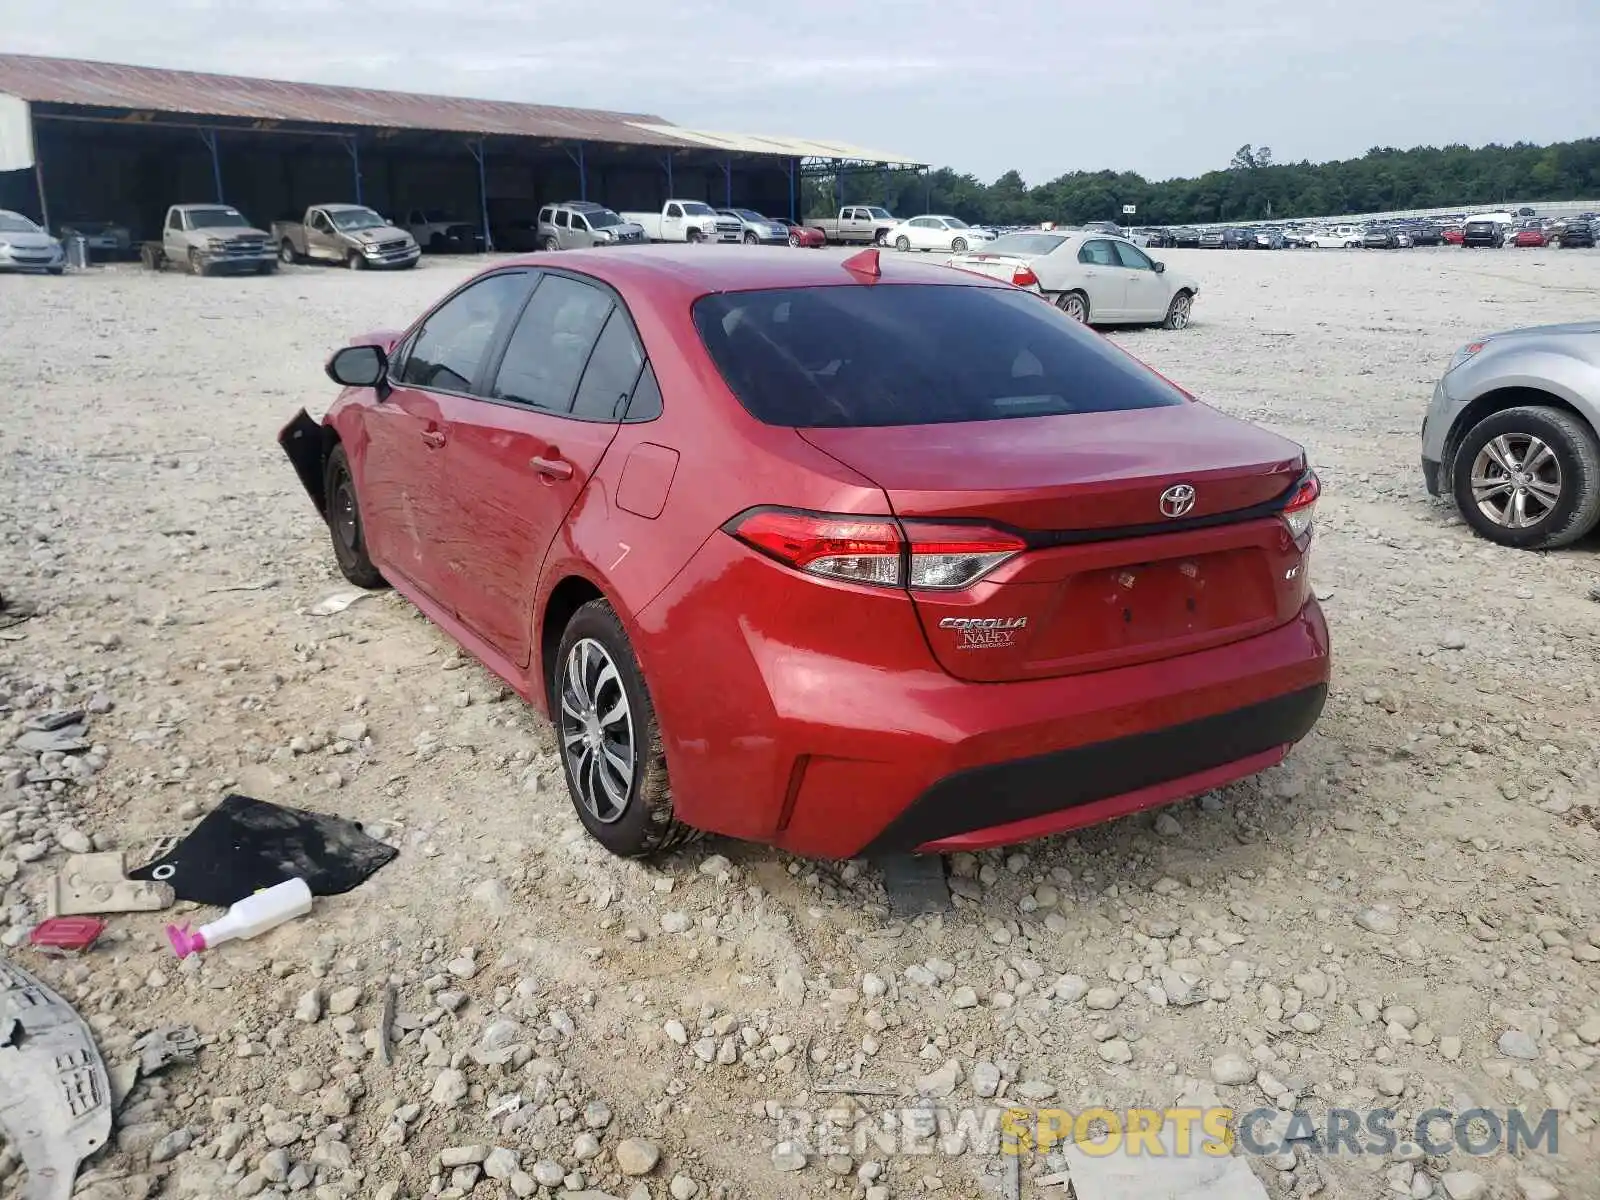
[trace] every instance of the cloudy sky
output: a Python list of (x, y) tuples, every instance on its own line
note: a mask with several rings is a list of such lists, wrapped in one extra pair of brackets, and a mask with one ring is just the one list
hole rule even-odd
[(1529, 9), (1510, 0), (1359, 0), (1301, 5), (1265, 0), (1127, 0), (1101, 5), (1035, 0), (969, 8), (933, 0), (167, 0), (0, 0), (0, 47), (12, 51), (332, 83), (645, 112), (700, 128), (848, 141), (905, 159), (955, 167), (989, 179), (1015, 166), (1031, 184), (1073, 169), (1132, 169), (1158, 179), (1222, 167), (1241, 142), (1270, 145), (1279, 161), (1357, 156), (1372, 146), (1557, 140), (1595, 134), (1600, 94), (1600, 2), (1551, 0)]

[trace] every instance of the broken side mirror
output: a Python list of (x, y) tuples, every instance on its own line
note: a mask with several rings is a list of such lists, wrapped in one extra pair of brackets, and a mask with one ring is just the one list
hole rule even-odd
[(345, 387), (379, 387), (386, 378), (388, 365), (387, 357), (382, 347), (367, 345), (357, 345), (343, 348), (334, 354), (328, 362), (325, 369), (331, 380)]

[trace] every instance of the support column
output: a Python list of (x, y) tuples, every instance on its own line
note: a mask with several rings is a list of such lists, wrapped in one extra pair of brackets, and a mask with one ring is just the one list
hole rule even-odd
[(354, 202), (358, 205), (363, 204), (363, 185), (360, 158), (359, 145), (357, 138), (353, 135), (345, 140), (346, 149), (352, 160), (352, 165), (354, 181)]
[(486, 152), (486, 139), (480, 138), (468, 144), (468, 148), (477, 162), (480, 190), (480, 211), (482, 232), (486, 251), (493, 251), (493, 246), (487, 205)]
[(931, 168), (924, 167), (925, 191), (925, 211), (932, 212), (931, 190)]
[(798, 223), (796, 177), (796, 166), (797, 160), (790, 158), (787, 162), (788, 191), (789, 201), (789, 219)]
[(35, 182), (40, 210), (41, 225), (47, 233), (50, 232), (50, 222), (47, 195), (42, 164), (42, 155), (38, 135), (37, 121), (33, 118), (30, 105), (29, 115), (30, 123), (30, 136), (33, 148)]
[(207, 147), (212, 161), (214, 183), (217, 203), (225, 203), (217, 135), (215, 130), (207, 129), (200, 129), (198, 134)]
[(722, 163), (725, 180), (725, 207), (732, 208), (732, 174), (731, 155), (725, 155)]
[(663, 160), (663, 167), (665, 172), (667, 185), (666, 190), (666, 199), (672, 199), (674, 191), (674, 183), (673, 179), (674, 167), (674, 151), (668, 151)]
[(585, 158), (584, 143), (578, 142), (575, 151), (569, 148), (567, 152), (569, 157), (577, 167), (579, 180), (579, 201), (587, 201), (587, 176)]

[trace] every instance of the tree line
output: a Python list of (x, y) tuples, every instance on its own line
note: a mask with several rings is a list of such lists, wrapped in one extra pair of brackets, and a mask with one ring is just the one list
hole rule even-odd
[[(842, 182), (843, 202), (881, 204), (902, 217), (925, 212), (952, 214), (972, 223), (1021, 226), (1049, 220), (1072, 225), (1096, 219), (1165, 226), (1232, 221), (1240, 222), (1420, 208), (1477, 206), (1511, 201), (1578, 200), (1600, 197), (1600, 137), (1541, 146), (1532, 144), (1399, 148), (1375, 147), (1359, 158), (1320, 163), (1275, 161), (1269, 147), (1241, 146), (1227, 168), (1191, 178), (1151, 181), (1134, 172), (1076, 171), (1030, 187), (1014, 169), (987, 185), (974, 176), (942, 168), (922, 174), (890, 172), (808, 180), (804, 211), (813, 215), (833, 212)], [(1137, 216), (1124, 218), (1123, 207), (1135, 204)]]

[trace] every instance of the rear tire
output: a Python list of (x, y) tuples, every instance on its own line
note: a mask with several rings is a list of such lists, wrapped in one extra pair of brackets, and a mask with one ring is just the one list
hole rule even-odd
[(792, 248), (800, 248), (801, 243), (799, 235), (791, 233), (788, 238), (788, 245)]
[[(1574, 414), (1559, 408), (1531, 405), (1504, 410), (1485, 418), (1467, 432), (1454, 456), (1452, 469), (1454, 498), (1462, 517), (1481, 537), (1512, 548), (1546, 550), (1566, 546), (1586, 536), (1600, 521), (1600, 445), (1593, 430)], [(1532, 438), (1545, 445), (1551, 456), (1531, 472), (1545, 496), (1531, 492), (1525, 503), (1539, 505), (1538, 518), (1519, 529), (1484, 512), (1484, 506), (1499, 511), (1516, 479), (1499, 464), (1508, 447), (1518, 466), (1528, 461)], [(1479, 488), (1474, 487), (1475, 468), (1483, 467)]]
[(640, 858), (660, 854), (699, 836), (699, 832), (675, 820), (670, 784), (660, 731), (646, 682), (622, 624), (609, 602), (599, 598), (580, 607), (562, 633), (550, 688), (550, 706), (569, 792), (577, 815), (588, 832), (609, 851), (621, 857)]
[(325, 471), (326, 518), (340, 571), (349, 582), (363, 589), (375, 590), (387, 587), (387, 582), (372, 562), (368, 553), (363, 520), (352, 472), (343, 445), (334, 448), (328, 459)]
[(1055, 301), (1056, 306), (1071, 319), (1085, 325), (1089, 323), (1090, 306), (1086, 294), (1080, 291), (1070, 291), (1059, 294)]
[(555, 236), (547, 236), (542, 240), (541, 247), (547, 252), (555, 252), (559, 250), (559, 245)]
[(281, 244), (279, 250), (279, 261), (286, 265), (298, 264), (299, 256), (290, 240), (286, 239)]
[(903, 235), (897, 238), (894, 244), (897, 251), (902, 252), (907, 252), (911, 249), (909, 239)]

